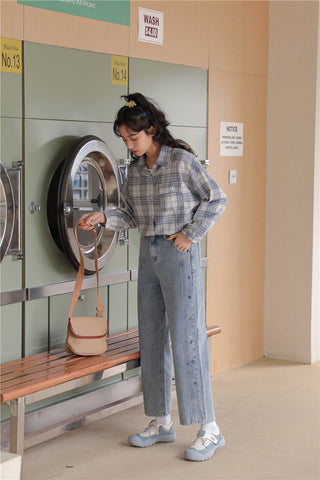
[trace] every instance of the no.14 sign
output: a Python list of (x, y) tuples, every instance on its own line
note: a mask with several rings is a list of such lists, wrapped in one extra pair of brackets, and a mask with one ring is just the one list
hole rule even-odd
[(111, 84), (126, 86), (128, 86), (128, 57), (127, 57), (112, 55), (111, 58)]

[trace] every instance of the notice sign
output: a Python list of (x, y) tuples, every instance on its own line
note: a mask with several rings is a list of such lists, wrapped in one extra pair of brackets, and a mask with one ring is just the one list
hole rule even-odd
[(117, 85), (128, 86), (128, 57), (127, 57), (112, 55), (111, 58), (111, 84)]
[(220, 156), (243, 156), (243, 123), (225, 122), (220, 121)]
[(0, 44), (1, 66), (0, 71), (10, 73), (22, 74), (22, 40), (9, 39), (5, 38), (0, 38)]
[(164, 26), (163, 12), (159, 12), (139, 7), (139, 31), (138, 40), (140, 41), (163, 45), (163, 37), (164, 31), (163, 24)]

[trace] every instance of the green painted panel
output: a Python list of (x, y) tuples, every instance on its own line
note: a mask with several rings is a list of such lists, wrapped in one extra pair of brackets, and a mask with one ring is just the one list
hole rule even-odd
[[(1, 161), (6, 168), (11, 168), (15, 162), (22, 160), (22, 120), (17, 118), (1, 118)], [(17, 259), (16, 255), (6, 255), (1, 263), (0, 272), (0, 290), (3, 291), (17, 290), (22, 288), (22, 261)]]
[(183, 127), (179, 127), (173, 126), (170, 127), (170, 131), (174, 137), (183, 140), (189, 144), (197, 156), (199, 160), (203, 160), (207, 158), (207, 128)]
[[(137, 297), (137, 281), (131, 281), (128, 285), (128, 329), (136, 328), (138, 325)], [(129, 270), (137, 270), (138, 268), (139, 255), (140, 241), (140, 236), (137, 229), (129, 230)]]
[(16, 74), (14, 73), (0, 72), (0, 94), (1, 116), (4, 117), (11, 117), (22, 118), (22, 75)]
[[(125, 149), (122, 141), (115, 136), (112, 129), (112, 124), (100, 123), (73, 122), (26, 120), (25, 125), (25, 197), (26, 219), (25, 235), (26, 243), (26, 285), (29, 287), (59, 282), (75, 278), (76, 271), (66, 257), (58, 248), (52, 238), (48, 225), (46, 211), (47, 195), (51, 179), (57, 167), (66, 156), (76, 141), (82, 136), (91, 134), (99, 137), (108, 144), (116, 158), (125, 158)], [(113, 259), (115, 272), (122, 271), (126, 268), (126, 247), (119, 247), (119, 266)], [(33, 200), (42, 210), (33, 214), (29, 212), (28, 207)], [(107, 271), (108, 265), (101, 272)]]
[(25, 118), (76, 120), (87, 121), (113, 122), (116, 113), (123, 103), (120, 96), (126, 93), (127, 87), (111, 84), (111, 55), (26, 42), (24, 59), (25, 71)]
[(1, 354), (1, 362), (7, 362), (21, 357), (22, 351), (21, 347), (22, 343), (22, 303), (14, 304), (2, 306), (0, 308), (0, 320)]
[(105, 274), (122, 272), (127, 271), (127, 259), (128, 249), (127, 245), (121, 244), (123, 243), (118, 242), (114, 250), (112, 255), (109, 259), (107, 263), (101, 270), (101, 274)]
[(131, 58), (129, 62), (129, 80), (130, 92), (140, 92), (149, 97), (154, 99), (167, 114), (169, 120), (173, 125), (206, 127), (207, 121), (207, 70), (199, 68), (171, 64), (140, 59), (135, 58)]
[(138, 315), (137, 294), (137, 281), (131, 281), (128, 285), (128, 329), (138, 328)]
[(77, 16), (129, 26), (130, 24), (130, 0), (100, 0), (96, 1), (86, 0), (49, 0), (18, 0), (18, 3), (34, 7), (50, 10), (72, 15)]
[(201, 252), (201, 256), (202, 258), (207, 256), (207, 237), (203, 238), (200, 242)]
[(42, 299), (25, 302), (25, 355), (27, 356), (48, 350), (48, 298)]
[(21, 161), (22, 159), (22, 120), (18, 118), (1, 118), (1, 162), (8, 168), (12, 167), (14, 162)]
[(7, 405), (1, 404), (0, 409), (0, 422), (2, 422), (6, 421), (10, 419), (10, 409), (9, 405)]
[(123, 284), (110, 285), (109, 288), (108, 306), (109, 306), (108, 310), (109, 330), (110, 334), (122, 331), (127, 329), (128, 322), (127, 321), (127, 283), (121, 283)]
[(17, 259), (17, 255), (6, 255), (1, 263), (0, 272), (0, 292), (6, 292), (14, 290), (18, 290), (22, 289), (22, 261)]
[(132, 270), (138, 269), (139, 250), (140, 246), (140, 235), (137, 229), (132, 229), (128, 231), (129, 235), (129, 269)]
[(124, 372), (123, 377), (125, 379), (129, 379), (138, 376), (142, 375), (141, 374), (141, 367), (138, 367), (131, 370), (126, 371), (128, 372)]

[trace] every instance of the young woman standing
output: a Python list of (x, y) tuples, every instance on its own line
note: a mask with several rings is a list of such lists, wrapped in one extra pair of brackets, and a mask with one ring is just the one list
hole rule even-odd
[(137, 227), (141, 236), (138, 277), (138, 310), (141, 364), (145, 412), (147, 416), (155, 417), (144, 431), (130, 436), (129, 444), (139, 447), (147, 447), (159, 442), (173, 442), (176, 437), (171, 418), (172, 360), (174, 366), (180, 423), (184, 425), (199, 424), (201, 428), (193, 445), (184, 452), (184, 459), (195, 461), (208, 460), (217, 448), (224, 446), (225, 441), (216, 423), (212, 398), (208, 348), (205, 321), (205, 303), (199, 242), (223, 213), (227, 203), (226, 196), (202, 166), (185, 143), (174, 139), (167, 128), (169, 124), (164, 114), (156, 105), (140, 93), (124, 96), (126, 103), (119, 111), (114, 124), (114, 133), (121, 137), (131, 153), (132, 161), (129, 167), (127, 177), (121, 188), (121, 208), (82, 215), (79, 227), (89, 231), (97, 222), (114, 231)]

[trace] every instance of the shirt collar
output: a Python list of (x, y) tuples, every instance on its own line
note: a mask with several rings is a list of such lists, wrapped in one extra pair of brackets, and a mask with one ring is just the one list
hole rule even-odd
[[(157, 168), (160, 166), (164, 166), (167, 164), (170, 152), (172, 151), (172, 148), (168, 146), (161, 146), (161, 149), (156, 163), (155, 164)], [(149, 171), (146, 166), (144, 156), (140, 156), (142, 157), (139, 157), (139, 163), (138, 168), (140, 172), (145, 171)]]

